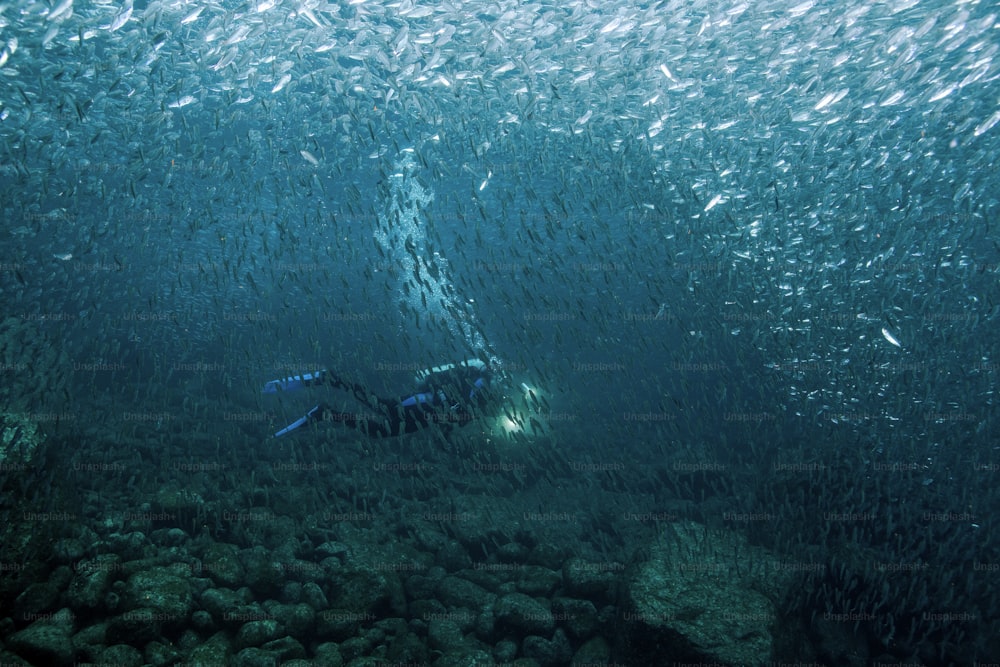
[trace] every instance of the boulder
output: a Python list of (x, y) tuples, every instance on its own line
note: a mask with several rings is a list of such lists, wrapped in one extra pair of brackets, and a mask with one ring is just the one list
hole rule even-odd
[(39, 619), (24, 629), (11, 635), (7, 640), (8, 648), (18, 655), (34, 664), (56, 667), (72, 665), (74, 658), (74, 650), (72, 640), (74, 616), (69, 609), (63, 609), (54, 614)]
[(755, 666), (771, 665), (774, 660), (774, 639), (772, 632), (778, 617), (777, 602), (793, 581), (769, 553), (760, 548), (749, 546), (743, 536), (732, 531), (711, 529), (693, 522), (673, 524), (672, 538), (659, 541), (648, 549), (649, 559), (638, 565), (627, 579), (623, 610), (624, 652), (631, 664), (654, 664), (659, 656), (667, 655), (679, 662), (710, 663)]

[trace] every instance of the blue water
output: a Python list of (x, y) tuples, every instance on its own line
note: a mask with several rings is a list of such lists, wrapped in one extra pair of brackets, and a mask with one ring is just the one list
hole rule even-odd
[[(632, 560), (663, 528), (615, 519), (623, 512), (655, 513), (737, 531), (784, 557), (825, 564), (782, 609), (802, 622), (803, 651), (775, 657), (836, 663), (833, 634), (858, 642), (861, 661), (918, 659), (925, 664), (987, 663), (997, 656), (996, 495), (997, 276), (998, 18), (989, 2), (886, 3), (462, 3), (220, 3), (202, 9), (183, 3), (8, 3), (0, 12), (0, 298), (8, 324), (3, 345), (4, 411), (24, 416), (48, 435), (50, 453), (34, 464), (31, 503), (76, 503), (88, 525), (165, 487), (187, 489), (220, 506), (260, 505), (261, 472), (284, 460), (328, 466), (329, 477), (269, 479), (294, 499), (278, 513), (304, 525), (323, 507), (356, 508), (366, 501), (461, 503), (471, 493), (554, 511), (577, 502), (588, 521), (556, 537), (593, 560)], [(326, 389), (278, 397), (259, 394), (266, 381), (326, 367), (384, 397), (413, 393), (416, 370), (477, 356), (500, 367), (512, 428), (501, 409), (458, 431), (384, 443), (326, 424), (310, 425), (283, 442), (270, 436), (321, 400), (349, 409), (352, 397)], [(426, 464), (421, 474), (375, 481), (362, 472), (372, 460)], [(463, 466), (474, 460), (523, 464), (523, 474), (486, 481)], [(121, 461), (125, 471), (67, 477), (68, 461)], [(875, 618), (817, 629), (815, 616), (868, 609)], [(183, 461), (226, 466), (218, 476), (171, 475)], [(522, 382), (546, 398), (544, 410), (526, 404)], [(920, 574), (892, 572), (884, 563), (921, 564)], [(779, 518), (759, 522), (725, 518), (755, 511)], [(30, 583), (27, 575), (5, 587), (5, 601)]]

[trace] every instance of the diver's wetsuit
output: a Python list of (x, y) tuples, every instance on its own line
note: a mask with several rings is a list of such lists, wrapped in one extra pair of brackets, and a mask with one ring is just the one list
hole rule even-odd
[(348, 382), (327, 371), (269, 382), (265, 387), (265, 394), (315, 385), (326, 385), (350, 391), (358, 401), (367, 406), (368, 412), (352, 412), (338, 411), (325, 404), (318, 404), (303, 417), (275, 434), (281, 436), (309, 422), (322, 421), (339, 422), (373, 437), (386, 437), (415, 432), (435, 423), (445, 430), (449, 430), (455, 425), (463, 425), (476, 418), (477, 413), (488, 401), (491, 372), (483, 366), (457, 365), (450, 368), (428, 374), (414, 394), (397, 400), (386, 399), (373, 394), (360, 384)]

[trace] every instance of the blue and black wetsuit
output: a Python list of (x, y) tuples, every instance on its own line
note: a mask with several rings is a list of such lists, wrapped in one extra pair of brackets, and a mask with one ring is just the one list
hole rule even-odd
[(264, 393), (275, 393), (280, 390), (291, 390), (314, 385), (330, 386), (350, 391), (357, 400), (365, 406), (365, 410), (354, 412), (338, 411), (323, 403), (317, 405), (304, 416), (275, 434), (281, 436), (309, 422), (322, 421), (339, 422), (373, 437), (386, 437), (415, 432), (434, 424), (446, 431), (474, 420), (490, 399), (490, 387), (491, 373), (488, 368), (461, 364), (426, 376), (414, 394), (396, 400), (379, 397), (360, 384), (347, 382), (329, 371), (322, 371), (269, 382), (264, 389)]

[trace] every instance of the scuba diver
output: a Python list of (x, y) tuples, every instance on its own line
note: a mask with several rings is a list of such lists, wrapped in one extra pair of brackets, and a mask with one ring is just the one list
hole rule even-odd
[(477, 418), (485, 407), (496, 398), (490, 387), (495, 374), (487, 364), (478, 359), (470, 359), (457, 364), (447, 364), (419, 372), (416, 377), (418, 384), (416, 393), (396, 400), (379, 397), (360, 384), (348, 382), (326, 370), (269, 381), (264, 385), (263, 394), (298, 390), (306, 387), (320, 385), (349, 390), (358, 401), (373, 409), (374, 413), (369, 415), (337, 411), (325, 404), (317, 404), (302, 417), (275, 433), (275, 437), (280, 437), (308, 423), (322, 421), (337, 421), (373, 437), (386, 437), (415, 432), (435, 423), (448, 432), (454, 425), (463, 425)]

